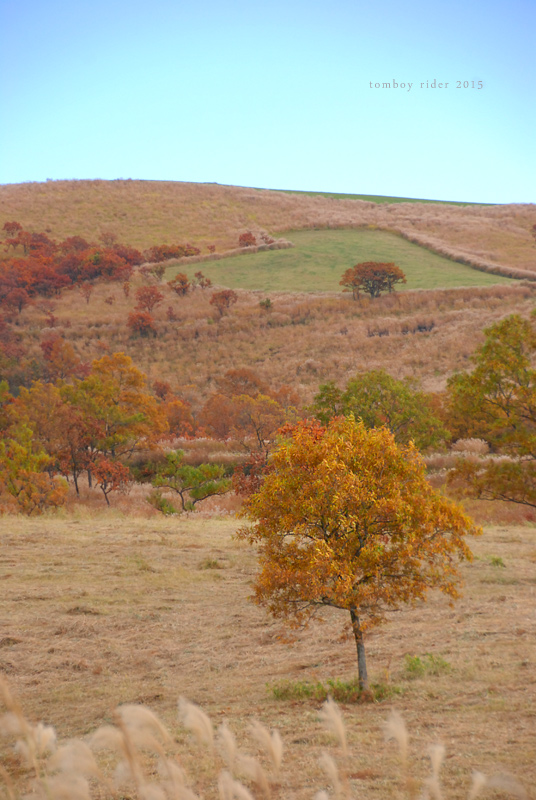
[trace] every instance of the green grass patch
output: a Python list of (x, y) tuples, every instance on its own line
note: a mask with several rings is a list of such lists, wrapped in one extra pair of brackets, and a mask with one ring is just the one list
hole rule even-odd
[(431, 675), (438, 676), (450, 672), (452, 668), (448, 661), (437, 655), (427, 653), (421, 656), (407, 654), (405, 657), (405, 663), (404, 667), (405, 677), (412, 679), (423, 677), (427, 675)]
[[(214, 284), (251, 290), (301, 292), (342, 291), (339, 281), (346, 269), (362, 261), (395, 262), (407, 276), (407, 283), (397, 290), (484, 286), (508, 282), (512, 279), (481, 272), (431, 252), (394, 234), (379, 230), (331, 229), (311, 231), (292, 231), (284, 235), (296, 246), (290, 249), (269, 251), (230, 257), (200, 265), (203, 272)], [(181, 267), (169, 267), (166, 274), (167, 280), (185, 269)]]
[[(358, 703), (363, 701), (363, 693), (358, 684), (358, 678), (347, 681), (336, 679), (330, 679), (325, 682), (289, 681), (279, 682), (268, 687), (272, 694), (277, 700), (304, 701), (313, 700), (321, 703), (331, 696), (336, 702), (345, 703)], [(365, 699), (370, 701), (371, 697), (374, 702), (381, 702), (391, 697), (402, 693), (402, 688), (382, 683), (372, 683)]]
[(485, 203), (475, 203), (460, 201), (445, 201), (429, 199), (422, 199), (402, 197), (383, 196), (359, 194), (337, 193), (314, 191), (292, 190), (271, 190), (274, 191), (280, 191), (284, 193), (305, 195), (310, 196), (320, 196), (335, 199), (341, 199), (360, 200), (382, 204), (387, 203), (431, 203), (455, 205), (459, 206), (480, 205), (493, 205)]

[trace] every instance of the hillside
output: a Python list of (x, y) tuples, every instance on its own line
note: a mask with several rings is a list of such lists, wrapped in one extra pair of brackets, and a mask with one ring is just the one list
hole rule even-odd
[(214, 243), (218, 252), (236, 246), (238, 234), (246, 229), (260, 230), (279, 235), (287, 231), (320, 228), (374, 227), (392, 231), (443, 254), (457, 259), (536, 271), (536, 254), (531, 229), (536, 220), (534, 205), (481, 206), (423, 202), (376, 202), (210, 184), (128, 180), (106, 181), (83, 181), (56, 181), (0, 186), (0, 220), (17, 220), (29, 231), (45, 231), (55, 239), (79, 234), (94, 241), (102, 230), (113, 229), (121, 240), (141, 249), (160, 242), (190, 241), (203, 248)]
[[(293, 244), (293, 248), (261, 251), (231, 256), (199, 265), (214, 283), (237, 289), (260, 290), (266, 292), (282, 291), (307, 292), (341, 292), (340, 279), (347, 268), (361, 261), (395, 262), (403, 271), (408, 282), (399, 286), (397, 291), (476, 286), (489, 286), (495, 284), (513, 283), (512, 279), (472, 268), (435, 253), (388, 231), (362, 229), (289, 230), (284, 237)], [(170, 261), (169, 275), (176, 271), (193, 270), (187, 260), (174, 267)]]

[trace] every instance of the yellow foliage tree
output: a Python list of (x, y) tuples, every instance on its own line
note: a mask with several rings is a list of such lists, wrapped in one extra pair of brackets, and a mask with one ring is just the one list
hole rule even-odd
[(42, 513), (47, 508), (63, 506), (67, 493), (65, 480), (52, 477), (45, 471), (52, 459), (34, 443), (31, 429), (21, 424), (8, 438), (0, 440), (0, 512), (11, 511), (21, 512), (29, 515)]
[(397, 445), (391, 432), (384, 428), (368, 430), (351, 416), (334, 418), (326, 427), (315, 421), (306, 421), (287, 427), (280, 445), (271, 456), (269, 469), (259, 491), (246, 500), (243, 514), (255, 524), (240, 530), (239, 537), (259, 545), (260, 570), (254, 585), (256, 603), (268, 607), (272, 614), (295, 624), (305, 624), (320, 606), (330, 606), (348, 611), (357, 649), (359, 682), (362, 689), (369, 687), (363, 635), (366, 629), (383, 621), (386, 610), (423, 599), (430, 588), (437, 588), (453, 599), (458, 596), (459, 575), (456, 562), (472, 558), (464, 536), (481, 532), (457, 505), (434, 491), (426, 480), (424, 463), (412, 443), (406, 446)]

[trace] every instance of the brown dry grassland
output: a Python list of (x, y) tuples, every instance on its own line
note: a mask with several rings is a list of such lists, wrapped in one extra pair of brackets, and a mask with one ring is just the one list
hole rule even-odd
[[(72, 343), (81, 360), (90, 361), (108, 352), (125, 351), (151, 380), (167, 380), (196, 405), (203, 404), (210, 392), (215, 391), (216, 379), (230, 369), (249, 366), (272, 386), (288, 384), (298, 391), (304, 402), (310, 402), (321, 383), (332, 380), (343, 384), (358, 371), (383, 367), (397, 378), (409, 376), (421, 381), (426, 391), (442, 391), (452, 370), (469, 368), (469, 357), (484, 338), (483, 329), (511, 312), (528, 315), (534, 307), (536, 283), (516, 282), (496, 286), (427, 291), (413, 291), (356, 302), (347, 293), (270, 293), (273, 311), (265, 312), (258, 304), (267, 294), (238, 290), (239, 300), (221, 320), (210, 304), (211, 291), (195, 290), (182, 299), (161, 284), (166, 299), (154, 311), (158, 336), (146, 338), (131, 335), (126, 322), (135, 305), (135, 288), (142, 282), (136, 277), (128, 300), (118, 284), (97, 284), (88, 304), (77, 289), (66, 291), (59, 300), (41, 302), (27, 308), (14, 320), (34, 356), (41, 355), (39, 341), (56, 332)], [(57, 320), (54, 328), (46, 327), (47, 311), (52, 309)], [(171, 305), (177, 320), (168, 321), (167, 310)]]
[(24, 228), (33, 231), (46, 230), (52, 238), (62, 239), (76, 234), (95, 240), (101, 231), (113, 229), (121, 240), (142, 249), (157, 243), (189, 241), (198, 246), (216, 245), (219, 252), (236, 246), (239, 233), (247, 229), (255, 231), (263, 229), (275, 234), (306, 228), (330, 228), (371, 226), (393, 231), (445, 255), (470, 262), (536, 271), (536, 253), (530, 227), (536, 222), (535, 205), (462, 206), (440, 203), (380, 203), (211, 184), (132, 180), (86, 181), (82, 180), (4, 185), (0, 187), (0, 220), (18, 220)]
[[(281, 780), (273, 797), (306, 799), (328, 784), (317, 760), (323, 749), (341, 757), (318, 717), (320, 702), (277, 700), (268, 687), (282, 680), (313, 681), (354, 676), (355, 654), (352, 642), (340, 640), (344, 615), (333, 610), (290, 643), (282, 626), (248, 601), (256, 552), (233, 538), (237, 520), (199, 515), (172, 519), (150, 516), (125, 516), (117, 511), (87, 514), (82, 508), (74, 516), (33, 519), (10, 518), (2, 533), (0, 671), (6, 675), (29, 719), (55, 725), (60, 737), (83, 736), (109, 720), (117, 703), (143, 703), (152, 708), (178, 739), (182, 764), (195, 779), (195, 790), (213, 798), (213, 762), (177, 724), (176, 701), (180, 694), (200, 704), (216, 724), (226, 719), (243, 750), (257, 752), (246, 723), (253, 717), (280, 731), (286, 746)], [(451, 608), (443, 597), (432, 596), (428, 603), (390, 614), (388, 623), (367, 637), (371, 679), (397, 692), (382, 703), (342, 707), (352, 759), (349, 767), (352, 796), (382, 799), (402, 797), (396, 746), (384, 742), (383, 726), (391, 708), (402, 712), (411, 735), (412, 774), (421, 781), (429, 772), (428, 744), (442, 741), (448, 752), (442, 775), (446, 798), (467, 798), (473, 768), (489, 775), (498, 771), (516, 774), (530, 793), (536, 782), (536, 675), (536, 620), (533, 613), (536, 584), (536, 543), (533, 527), (494, 527), (472, 544), (477, 559), (461, 569), (466, 584), (463, 598)], [(406, 668), (405, 656), (425, 658), (432, 653), (444, 667), (437, 673), (411, 677)], [(24, 784), (16, 759), (0, 741), (3, 759)]]

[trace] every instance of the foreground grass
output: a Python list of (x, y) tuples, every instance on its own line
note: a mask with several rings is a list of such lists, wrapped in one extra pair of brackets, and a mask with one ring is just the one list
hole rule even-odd
[[(329, 291), (342, 291), (339, 282), (345, 270), (359, 262), (368, 261), (395, 262), (406, 275), (407, 283), (397, 287), (397, 291), (407, 290), (483, 286), (513, 282), (511, 279), (478, 271), (432, 252), (391, 233), (375, 230), (343, 230), (291, 231), (284, 234), (296, 246), (291, 249), (255, 253), (227, 258), (202, 265), (205, 273), (217, 284), (249, 290), (310, 292)], [(181, 266), (168, 269), (170, 277), (185, 269)]]
[[(279, 730), (287, 746), (280, 796), (308, 799), (325, 781), (316, 759), (329, 742), (318, 720), (318, 698), (277, 699), (267, 687), (282, 681), (311, 684), (353, 680), (356, 658), (351, 641), (340, 640), (344, 616), (334, 611), (290, 642), (282, 626), (248, 601), (256, 553), (232, 537), (237, 523), (233, 519), (128, 517), (113, 511), (38, 519), (2, 518), (0, 573), (2, 580), (0, 666), (30, 719), (54, 725), (61, 738), (85, 735), (110, 718), (117, 703), (142, 703), (150, 706), (169, 727), (176, 730), (176, 701), (180, 694), (201, 705), (217, 724), (225, 717), (241, 741), (248, 741), (247, 725), (252, 716)], [(451, 609), (443, 598), (433, 596), (427, 604), (393, 613), (387, 625), (368, 636), (367, 645), (372, 682), (399, 689), (381, 703), (346, 707), (348, 745), (355, 755), (351, 768), (354, 793), (383, 800), (397, 795), (397, 752), (384, 744), (383, 722), (394, 707), (406, 718), (416, 759), (412, 768), (416, 777), (427, 775), (429, 769), (422, 756), (430, 742), (443, 741), (449, 755), (442, 776), (448, 798), (466, 798), (473, 767), (489, 775), (499, 770), (517, 774), (528, 787), (536, 785), (533, 715), (536, 683), (531, 667), (536, 658), (536, 641), (532, 600), (536, 583), (536, 542), (533, 528), (492, 528), (472, 544), (478, 559), (462, 568), (467, 585), (463, 599)], [(180, 759), (188, 771), (198, 772), (199, 752), (194, 747)]]

